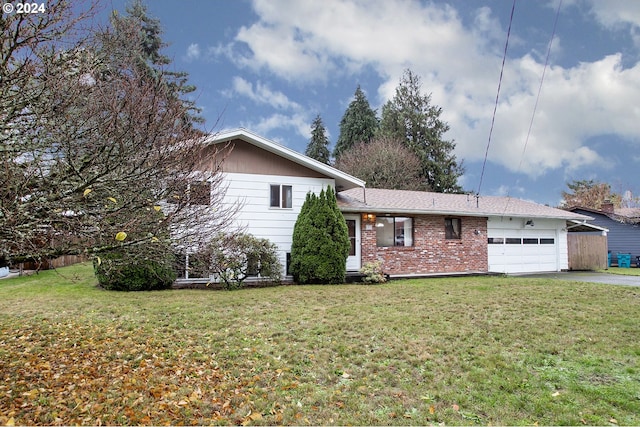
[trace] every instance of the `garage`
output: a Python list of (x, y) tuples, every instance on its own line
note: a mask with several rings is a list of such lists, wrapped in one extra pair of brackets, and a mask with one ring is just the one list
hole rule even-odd
[(561, 220), (557, 221), (546, 219), (523, 219), (495, 220), (489, 219), (488, 226), (488, 267), (490, 272), (511, 273), (527, 273), (536, 272), (559, 271), (567, 268), (568, 259), (566, 255), (566, 250), (561, 250), (562, 247), (566, 248), (566, 222)]

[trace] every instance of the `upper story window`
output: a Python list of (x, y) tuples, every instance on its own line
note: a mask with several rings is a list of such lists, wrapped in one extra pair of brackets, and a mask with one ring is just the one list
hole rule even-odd
[(461, 239), (461, 218), (445, 218), (445, 239)]
[(189, 188), (189, 202), (194, 205), (209, 205), (211, 197), (211, 183), (204, 181), (194, 182), (190, 183)]
[(207, 181), (192, 181), (194, 182), (176, 184), (173, 192), (167, 200), (168, 203), (181, 203), (185, 202), (192, 205), (209, 205), (211, 196), (211, 183)]
[(384, 217), (378, 216), (376, 220), (376, 233), (377, 245), (378, 247), (407, 246), (413, 246), (413, 222), (412, 218), (402, 217)]
[(270, 187), (270, 207), (275, 208), (292, 208), (292, 185), (283, 185), (271, 184)]

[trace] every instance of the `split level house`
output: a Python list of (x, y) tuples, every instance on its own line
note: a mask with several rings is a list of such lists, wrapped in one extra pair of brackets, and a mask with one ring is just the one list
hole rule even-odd
[(206, 142), (212, 156), (225, 151), (222, 171), (226, 187), (225, 203), (240, 203), (242, 207), (235, 219), (235, 226), (258, 237), (266, 238), (277, 245), (283, 269), (287, 274), (294, 225), (308, 191), (318, 193), (329, 185), (336, 190), (339, 207), (348, 226), (351, 248), (347, 263), (347, 271), (358, 271), (365, 263), (381, 260), (384, 272), (392, 276), (414, 276), (444, 273), (480, 273), (493, 272), (512, 273), (558, 271), (568, 269), (567, 237), (568, 227), (586, 223), (591, 217), (587, 215), (561, 210), (514, 198), (366, 188), (366, 182), (244, 129), (237, 129), (212, 135)]

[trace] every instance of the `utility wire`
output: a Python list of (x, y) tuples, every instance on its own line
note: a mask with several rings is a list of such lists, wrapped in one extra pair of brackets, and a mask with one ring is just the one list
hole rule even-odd
[(520, 171), (526, 150), (530, 137), (539, 100), (546, 71), (548, 67), (549, 59), (552, 45), (555, 35), (560, 11), (562, 4), (562, 0), (560, 0), (558, 6), (556, 13), (554, 24), (551, 37), (549, 42), (544, 66), (542, 75), (540, 81), (536, 98), (530, 122), (521, 157), (518, 168), (518, 172)]
[[(543, 83), (549, 61), (552, 44), (554, 40), (562, 4), (562, 0), (560, 0), (557, 9), (551, 37), (549, 41), (543, 70), (538, 89), (534, 106), (526, 138), (524, 144), (518, 168), (516, 173), (519, 173), (521, 169), (525, 154), (530, 137), (539, 101)], [(510, 199), (508, 197), (503, 214), (506, 213)]]
[(492, 133), (493, 132), (499, 97), (503, 75), (504, 68), (507, 55), (508, 46), (514, 13), (516, 2), (516, 0), (513, 0), (506, 40), (504, 50), (496, 97), (495, 102), (491, 123), (482, 169), (477, 192), (477, 196), (479, 196), (482, 184), (491, 141)]

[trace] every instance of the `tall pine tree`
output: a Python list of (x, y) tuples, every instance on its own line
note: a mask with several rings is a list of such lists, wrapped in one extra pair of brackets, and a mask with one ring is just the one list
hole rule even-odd
[(114, 10), (111, 19), (111, 23), (116, 31), (127, 26), (134, 25), (140, 29), (141, 37), (141, 44), (138, 62), (140, 70), (149, 78), (166, 86), (170, 96), (180, 100), (187, 108), (187, 112), (182, 119), (184, 125), (192, 128), (197, 124), (202, 124), (204, 120), (200, 115), (201, 109), (196, 106), (194, 101), (187, 98), (187, 95), (195, 91), (195, 86), (188, 84), (188, 73), (175, 71), (167, 69), (172, 60), (160, 51), (168, 45), (163, 42), (161, 36), (163, 32), (159, 19), (149, 17), (146, 5), (140, 0), (135, 0), (132, 4), (126, 8), (126, 16), (121, 16)]
[(457, 162), (456, 157), (453, 153), (456, 143), (444, 139), (444, 135), (449, 129), (449, 125), (441, 119), (442, 108), (431, 104), (431, 95), (422, 95), (420, 78), (409, 70), (406, 70), (399, 83), (394, 97), (383, 106), (380, 127), (380, 135), (403, 141), (417, 154), (421, 162), (421, 176), (425, 184), (431, 191), (438, 192), (452, 193), (461, 192), (462, 188), (457, 181), (464, 171), (463, 166)]
[(320, 115), (318, 114), (314, 120), (311, 127), (311, 138), (306, 148), (305, 155), (328, 165), (330, 158), (330, 153), (328, 147), (329, 141), (326, 135), (326, 131)]
[(372, 109), (364, 93), (359, 84), (354, 95), (354, 100), (350, 103), (341, 120), (340, 125), (340, 133), (333, 154), (336, 161), (342, 153), (358, 143), (363, 142), (367, 143), (373, 138), (377, 131), (378, 127), (378, 120), (376, 116), (376, 112)]

